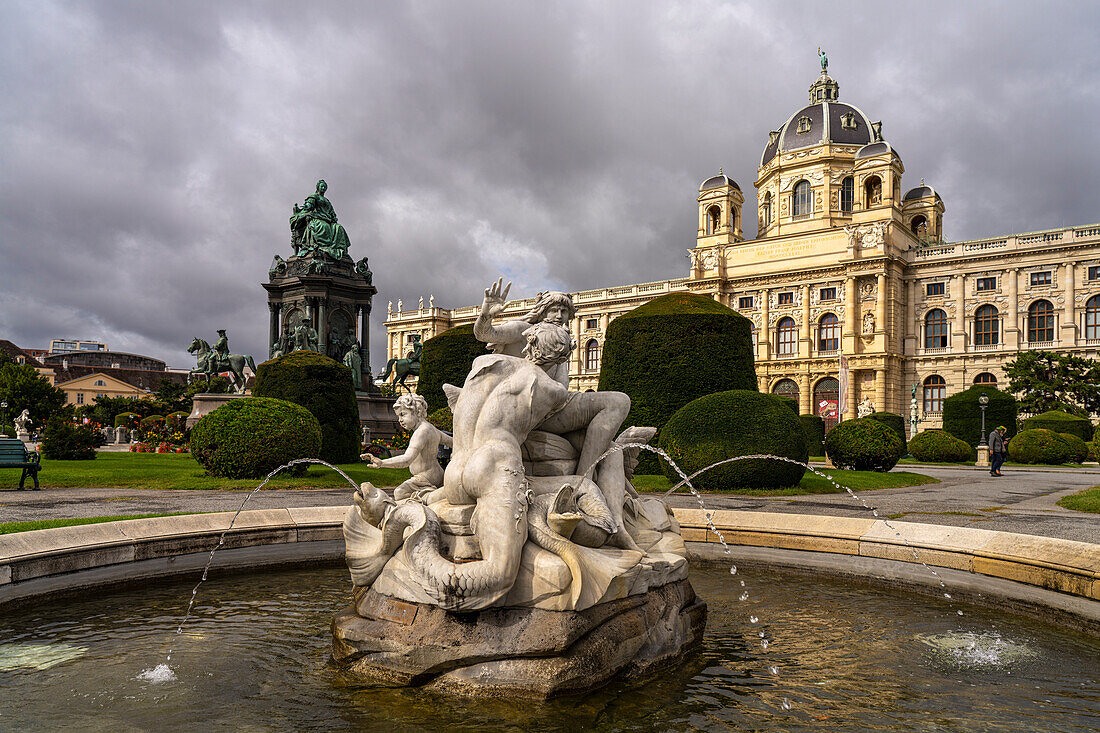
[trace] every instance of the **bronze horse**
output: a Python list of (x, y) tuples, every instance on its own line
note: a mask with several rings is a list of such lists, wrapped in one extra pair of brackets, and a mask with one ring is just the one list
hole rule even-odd
[[(197, 358), (197, 367), (189, 372), (189, 380), (194, 375), (205, 376), (208, 386), (212, 377), (217, 375), (223, 370), (218, 363), (218, 355), (214, 353), (207, 341), (200, 338), (194, 338), (188, 349), (189, 353), (195, 354)], [(233, 386), (238, 394), (244, 392), (246, 380), (243, 369), (247, 365), (255, 374), (256, 366), (251, 355), (230, 354), (227, 358), (223, 369), (231, 373)]]
[(394, 373), (393, 384), (396, 390), (397, 385), (404, 387), (407, 391), (411, 391), (405, 381), (408, 376), (420, 377), (420, 360), (423, 347), (420, 337), (416, 335), (412, 351), (408, 358), (391, 358), (387, 363), (385, 371), (381, 378), (385, 381), (389, 376), (392, 369)]

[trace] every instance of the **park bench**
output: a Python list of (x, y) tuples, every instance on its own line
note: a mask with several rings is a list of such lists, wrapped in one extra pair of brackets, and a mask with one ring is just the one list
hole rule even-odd
[(34, 451), (28, 451), (21, 440), (14, 438), (0, 437), (0, 468), (21, 468), (23, 472), (20, 479), (19, 490), (24, 489), (25, 480), (29, 472), (33, 480), (35, 490), (39, 490), (38, 472), (41, 467), (39, 463), (39, 454)]

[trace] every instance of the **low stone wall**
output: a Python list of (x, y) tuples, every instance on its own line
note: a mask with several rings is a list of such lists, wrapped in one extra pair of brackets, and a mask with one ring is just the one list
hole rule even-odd
[[(711, 512), (711, 519), (737, 554), (772, 564), (792, 564), (815, 570), (888, 579), (904, 577), (906, 584), (938, 585), (938, 578), (919, 564), (926, 563), (952, 584), (972, 587), (971, 596), (990, 595), (1053, 608), (1100, 625), (1100, 544), (975, 529), (882, 520), (724, 510)], [(232, 512), (121, 521), (0, 535), (0, 607), (53, 595), (199, 572), (232, 520)], [(347, 506), (243, 511), (212, 564), (219, 571), (300, 564), (335, 563), (343, 559), (342, 523)], [(703, 510), (675, 509), (685, 539), (697, 557), (723, 557), (717, 536), (709, 529)]]

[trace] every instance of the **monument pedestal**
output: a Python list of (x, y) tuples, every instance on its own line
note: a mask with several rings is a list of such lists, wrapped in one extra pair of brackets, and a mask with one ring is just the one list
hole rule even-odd
[(356, 397), (359, 416), (360, 426), (369, 430), (371, 438), (390, 438), (397, 434), (400, 428), (392, 407), (396, 397), (388, 397), (375, 393), (357, 392)]
[(333, 618), (333, 660), (347, 673), (381, 686), (423, 686), (430, 690), (472, 696), (507, 696), (536, 699), (588, 692), (616, 679), (637, 678), (676, 663), (701, 643), (706, 619), (706, 604), (697, 597), (686, 579), (578, 611), (555, 611), (525, 607), (492, 608), (472, 613), (453, 613), (432, 605), (407, 602), (366, 589), (356, 597), (356, 605)]
[(232, 400), (250, 396), (246, 394), (226, 393), (217, 394), (213, 393), (198, 393), (193, 396), (193, 409), (185, 422), (187, 428), (191, 429), (204, 416)]
[(990, 467), (991, 464), (989, 454), (989, 447), (986, 445), (979, 445), (977, 448), (977, 460), (975, 465), (979, 467)]

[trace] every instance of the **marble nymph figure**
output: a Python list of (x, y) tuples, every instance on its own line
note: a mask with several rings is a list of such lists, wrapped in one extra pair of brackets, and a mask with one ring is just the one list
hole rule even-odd
[[(570, 392), (565, 366), (574, 345), (565, 326), (576, 312), (568, 294), (540, 293), (535, 307), (521, 319), (492, 323), (504, 307), (509, 287), (499, 280), (488, 289), (474, 334), (493, 351), (475, 359), (463, 386), (443, 385), (453, 415), (452, 458), (441, 474), (420, 459), (414, 483), (393, 495), (367, 482), (355, 494), (343, 526), (347, 561), (354, 587), (353, 604), (333, 621), (333, 657), (345, 671), (378, 684), (422, 686), (467, 695), (507, 694), (535, 698), (588, 691), (616, 677), (638, 676), (675, 662), (701, 641), (707, 609), (688, 583), (686, 549), (672, 511), (661, 500), (641, 497), (630, 482), (641, 448), (656, 433), (652, 427), (629, 427), (615, 435), (631, 407), (628, 396), (614, 392)], [(399, 408), (404, 420), (419, 432), (423, 418), (421, 405), (410, 397)], [(426, 453), (438, 445), (438, 437), (426, 430), (414, 451)], [(417, 455), (394, 462), (411, 464)]]

